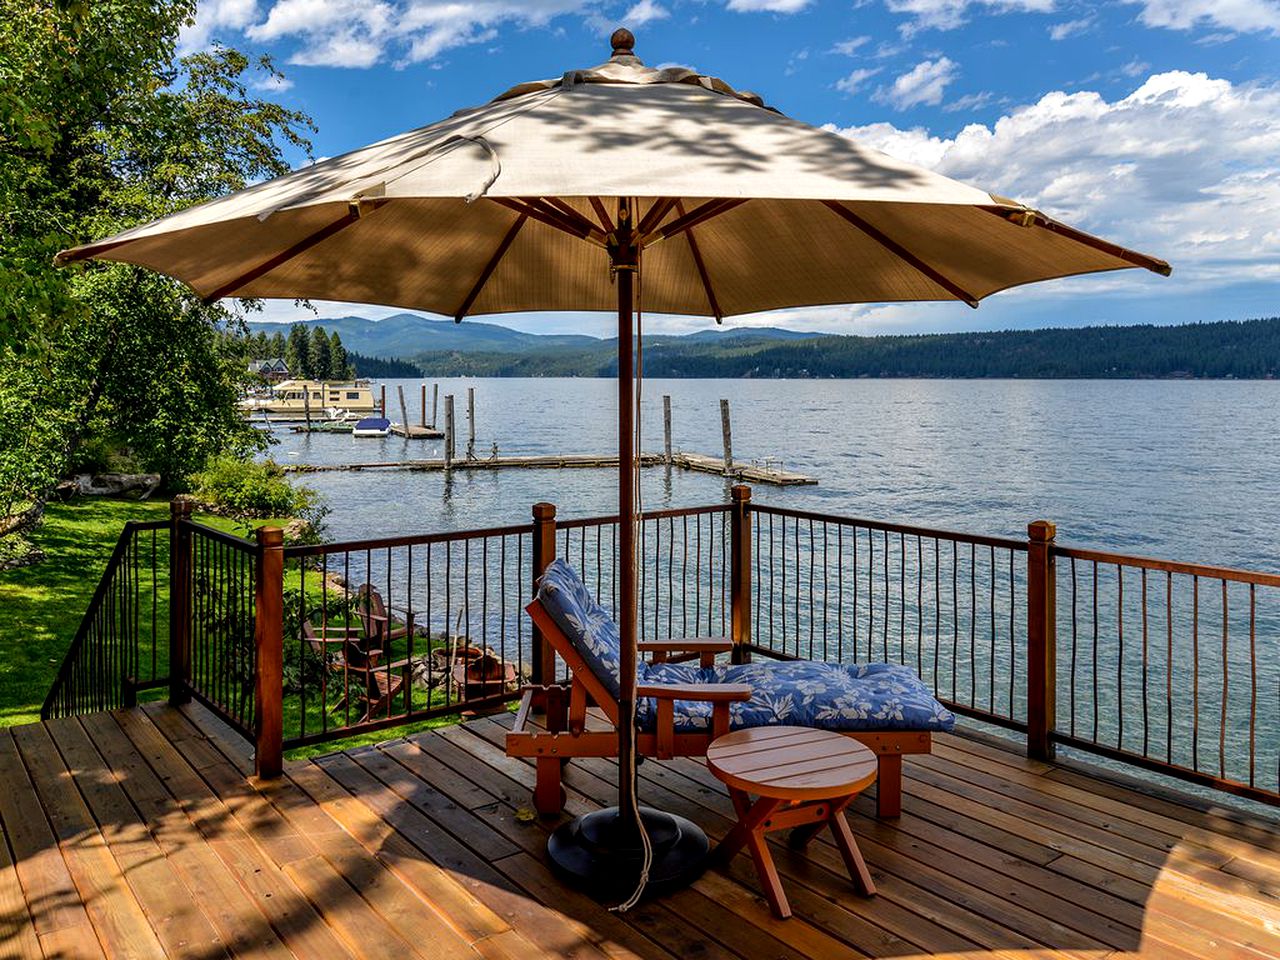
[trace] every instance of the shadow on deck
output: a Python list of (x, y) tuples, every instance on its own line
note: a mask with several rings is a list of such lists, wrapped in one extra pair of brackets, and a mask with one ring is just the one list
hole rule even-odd
[[(0, 955), (30, 957), (424, 957), (722, 958), (991, 957), (1273, 958), (1280, 954), (1280, 826), (1230, 810), (1133, 790), (1068, 767), (1035, 762), (986, 741), (938, 735), (933, 756), (907, 759), (903, 816), (897, 823), (875, 821), (872, 797), (860, 797), (848, 817), (881, 892), (871, 900), (854, 894), (835, 848), (824, 838), (800, 854), (778, 843), (774, 852), (796, 916), (787, 922), (772, 919), (745, 854), (725, 872), (709, 872), (692, 888), (619, 916), (556, 882), (542, 862), (547, 824), (526, 821), (534, 768), (502, 754), (508, 714), (289, 765), (282, 781), (250, 782), (248, 745), (202, 708), (150, 707), (0, 730)], [(716, 840), (729, 828), (732, 805), (699, 760), (642, 764), (645, 802), (691, 817)], [(570, 815), (614, 802), (614, 766), (606, 760), (575, 761), (566, 775)]]

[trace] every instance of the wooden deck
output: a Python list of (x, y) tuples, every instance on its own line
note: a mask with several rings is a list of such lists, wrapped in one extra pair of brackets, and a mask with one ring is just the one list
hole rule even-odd
[[(939, 736), (934, 756), (907, 760), (905, 815), (894, 825), (873, 820), (871, 797), (860, 798), (849, 817), (880, 892), (873, 900), (854, 895), (836, 850), (825, 838), (800, 855), (779, 844), (775, 854), (797, 917), (775, 922), (762, 902), (749, 859), (741, 854), (726, 873), (709, 872), (693, 888), (620, 916), (561, 886), (543, 866), (544, 825), (526, 818), (533, 769), (501, 752), (507, 715), (289, 765), (284, 780), (262, 785), (246, 779), (248, 747), (201, 709), (156, 707), (0, 730), (0, 955), (7, 957), (353, 957), (438, 960), (455, 957), (851, 958), (865, 956), (973, 958), (1273, 958), (1280, 954), (1280, 829), (1276, 822), (1136, 792), (1065, 767), (1032, 762), (994, 745), (957, 736)], [(697, 820), (714, 839), (725, 833), (731, 808), (721, 785), (695, 760), (641, 765), (645, 800)], [(568, 775), (571, 814), (613, 801), (611, 763), (576, 761)]]

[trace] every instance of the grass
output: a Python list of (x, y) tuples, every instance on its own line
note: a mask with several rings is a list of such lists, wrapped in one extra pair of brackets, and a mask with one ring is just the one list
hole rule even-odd
[[(50, 505), (43, 523), (29, 539), (47, 555), (45, 560), (31, 567), (0, 572), (0, 727), (39, 720), (39, 711), (126, 521), (162, 520), (168, 517), (169, 505), (164, 501), (142, 502), (101, 498), (80, 498), (65, 504)], [(201, 514), (196, 517), (201, 522), (229, 532), (244, 534), (244, 524), (225, 518)]]

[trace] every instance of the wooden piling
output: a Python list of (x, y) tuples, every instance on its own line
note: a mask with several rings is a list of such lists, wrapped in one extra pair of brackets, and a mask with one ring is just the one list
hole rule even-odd
[(426, 386), (425, 381), (421, 386), (420, 424), (421, 427), (426, 428), (427, 424)]
[(475, 460), (475, 396), (473, 387), (468, 387), (467, 396), (468, 408), (467, 412), (469, 431), (466, 460)]
[(436, 429), (437, 423), (438, 404), (439, 398), (439, 386), (436, 382), (432, 388), (432, 412), (430, 425), (433, 430)]
[(384, 383), (380, 388), (380, 401), (379, 405), (380, 409), (380, 416), (385, 419), (386, 417), (386, 387)]
[(444, 442), (444, 467), (447, 472), (452, 468), (452, 462), (454, 458), (455, 431), (454, 416), (454, 395), (445, 395), (444, 428), (445, 435)]
[(724, 476), (732, 476), (734, 472), (734, 463), (731, 440), (730, 409), (728, 399), (721, 398), (720, 405), (724, 453)]
[(664, 424), (664, 461), (667, 466), (671, 466), (672, 460), (672, 420), (671, 399), (670, 395), (663, 395), (663, 402)]
[(311, 392), (309, 387), (303, 388), (304, 410), (304, 415), (308, 431), (311, 427), (311, 413), (310, 394)]
[(406, 437), (409, 433), (409, 421), (407, 415), (407, 408), (405, 399), (404, 390), (402, 385), (397, 385), (398, 398), (402, 416), (401, 422), (405, 429)]

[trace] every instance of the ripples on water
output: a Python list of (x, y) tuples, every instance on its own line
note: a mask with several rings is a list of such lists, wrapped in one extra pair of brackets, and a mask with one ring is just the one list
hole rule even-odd
[[(755, 488), (757, 501), (854, 516), (1001, 535), (1024, 536), (1026, 522), (1043, 517), (1057, 522), (1060, 542), (1265, 570), (1280, 570), (1280, 442), (1275, 425), (1280, 384), (1269, 382), (856, 380), (850, 381), (676, 380), (646, 382), (642, 412), (646, 450), (662, 449), (662, 394), (672, 395), (675, 446), (711, 455), (721, 452), (718, 398), (731, 399), (734, 454), (740, 461), (778, 457), (786, 466), (819, 477), (816, 488)], [(331, 503), (330, 536), (348, 538), (475, 527), (528, 520), (530, 503), (549, 498), (569, 517), (609, 513), (616, 509), (616, 477), (608, 470), (458, 472), (450, 483), (438, 474), (395, 472), (317, 474), (307, 478)], [(456, 394), (461, 453), (465, 446), (465, 396), (468, 385), (476, 389), (478, 456), (486, 457), (495, 441), (503, 454), (615, 452), (616, 388), (612, 381), (592, 379), (439, 380), (441, 395)], [(440, 456), (440, 441), (357, 440), (345, 435), (298, 435), (276, 431), (282, 441), (272, 454), (284, 462), (327, 463)], [(708, 504), (724, 497), (724, 484), (715, 477), (647, 468), (642, 485), (646, 507)], [(411, 422), (419, 422), (419, 381), (387, 381), (389, 414), (399, 420), (395, 386), (404, 385)]]

